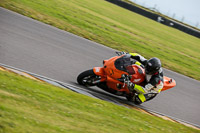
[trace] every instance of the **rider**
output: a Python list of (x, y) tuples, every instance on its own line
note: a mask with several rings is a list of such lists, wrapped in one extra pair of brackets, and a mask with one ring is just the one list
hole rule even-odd
[(136, 85), (138, 84), (130, 83), (128, 85), (128, 89), (129, 87), (130, 91), (134, 91), (134, 90), (138, 92), (139, 93), (133, 100), (135, 104), (140, 104), (145, 101), (150, 100), (156, 96), (162, 90), (164, 82), (163, 81), (163, 71), (161, 67), (161, 62), (158, 58), (154, 57), (148, 60), (146, 59), (142, 56), (136, 53), (129, 53), (131, 56), (131, 58), (137, 60), (135, 64), (142, 65), (144, 66), (146, 75), (146, 82), (144, 86)]

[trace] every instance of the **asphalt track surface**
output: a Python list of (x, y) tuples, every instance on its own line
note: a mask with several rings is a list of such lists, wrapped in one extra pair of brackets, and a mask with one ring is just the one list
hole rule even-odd
[[(103, 59), (107, 59), (115, 55), (115, 50), (96, 43), (50, 26), (18, 14), (7, 10), (0, 7), (0, 63), (1, 63), (15, 67), (44, 76), (78, 86), (76, 82), (76, 78), (79, 73), (97, 66), (102, 66)], [(200, 126), (200, 82), (174, 72), (164, 69), (164, 74), (175, 79), (178, 85), (175, 88), (162, 92), (154, 99), (139, 106), (152, 110), (186, 121)], [(87, 90), (103, 99), (113, 101), (121, 101), (126, 103), (125, 98), (111, 95), (97, 88), (91, 88)]]

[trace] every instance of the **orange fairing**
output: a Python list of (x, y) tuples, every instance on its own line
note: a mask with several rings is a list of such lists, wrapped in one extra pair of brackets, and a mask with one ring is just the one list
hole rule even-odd
[(104, 75), (104, 69), (101, 67), (94, 67), (93, 70), (95, 74), (96, 75), (100, 76)]
[(176, 86), (176, 84), (175, 80), (172, 79), (168, 77), (164, 76), (164, 86), (162, 90), (160, 91), (164, 91), (171, 88)]
[(104, 60), (104, 70), (106, 75), (114, 79), (122, 78), (121, 77), (121, 75), (124, 74), (128, 75), (128, 73), (124, 71), (120, 70), (115, 67), (115, 61), (119, 58), (121, 57), (117, 56), (115, 57), (113, 57), (108, 60)]
[(100, 81), (103, 82), (106, 80), (106, 76), (104, 70), (104, 68), (100, 67), (95, 67), (94, 66), (93, 71), (95, 74), (96, 75), (101, 77)]
[[(145, 73), (143, 68), (142, 67), (135, 64), (132, 64), (129, 57), (124, 55), (120, 56), (118, 56), (110, 58), (111, 59), (105, 60), (103, 61), (104, 67), (102, 68), (95, 67), (93, 70), (94, 71), (96, 75), (103, 76), (104, 76), (104, 80), (106, 78), (107, 86), (110, 88), (120, 91), (126, 91), (126, 86), (123, 85), (124, 83), (118, 81), (122, 76), (123, 74), (127, 75), (131, 75), (131, 82), (135, 83), (136, 84), (141, 84), (145, 79)], [(119, 86), (121, 85), (120, 89), (116, 87)], [(106, 77), (105, 76), (106, 74)]]

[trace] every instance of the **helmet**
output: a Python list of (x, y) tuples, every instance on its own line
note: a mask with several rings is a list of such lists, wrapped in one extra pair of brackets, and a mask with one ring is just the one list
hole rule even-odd
[(161, 67), (161, 62), (158, 58), (154, 57), (150, 59), (149, 59), (146, 64), (145, 66), (145, 70), (146, 74), (148, 74), (152, 75), (159, 71), (159, 70)]

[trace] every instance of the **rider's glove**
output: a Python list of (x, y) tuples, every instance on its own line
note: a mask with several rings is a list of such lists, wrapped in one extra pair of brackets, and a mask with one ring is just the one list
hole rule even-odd
[(134, 91), (135, 84), (130, 81), (128, 81), (127, 83), (127, 87), (131, 93), (132, 92)]

